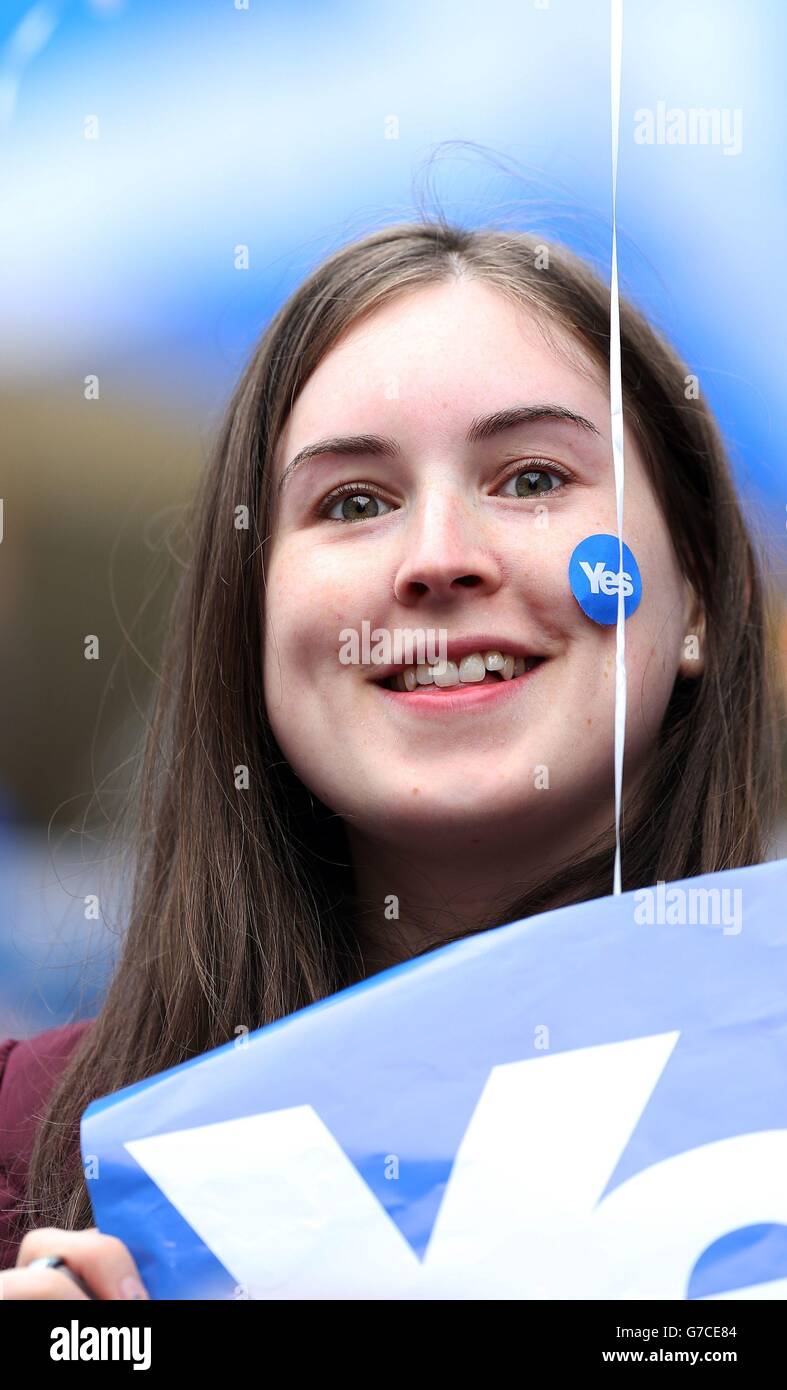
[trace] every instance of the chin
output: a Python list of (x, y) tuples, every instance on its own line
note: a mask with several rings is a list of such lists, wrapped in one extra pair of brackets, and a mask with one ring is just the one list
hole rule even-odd
[(442, 835), (453, 836), (460, 832), (467, 837), (466, 843), (498, 838), (507, 827), (520, 834), (524, 821), (539, 811), (538, 793), (525, 791), (524, 798), (522, 785), (508, 788), (509, 795), (501, 797), (500, 788), (473, 792), (472, 775), (466, 774), (451, 785), (441, 787), (439, 794), (435, 792), (434, 773), (419, 775), (412, 773), (406, 779), (384, 788), (365, 784), (363, 801), (356, 805), (343, 798), (353, 825), (378, 837), (402, 844), (427, 834), (435, 845)]

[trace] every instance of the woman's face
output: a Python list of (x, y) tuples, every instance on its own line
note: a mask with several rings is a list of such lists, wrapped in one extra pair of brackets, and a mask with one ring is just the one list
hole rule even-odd
[[(421, 288), (391, 302), (348, 331), (317, 368), (297, 399), (276, 451), (276, 479), (282, 482), (266, 563), (263, 695), (278, 744), (301, 780), (355, 830), (415, 850), (425, 832), (450, 844), (545, 846), (568, 841), (574, 828), (607, 825), (612, 812), (615, 629), (586, 618), (568, 587), (568, 562), (577, 542), (596, 532), (617, 533), (609, 399), (604, 383), (566, 335), (559, 353), (549, 346), (530, 316), (487, 284), (464, 280)], [(625, 626), (628, 687), (626, 766), (629, 777), (647, 763), (682, 659), (684, 635), (691, 631), (689, 597), (637, 448), (627, 432), (624, 535), (639, 564), (643, 585), (641, 605)], [(415, 691), (388, 689), (361, 642), (365, 623), (369, 633), (421, 630), (447, 633), (449, 658), (496, 652), (520, 658), (510, 681), (493, 672), (455, 687), (417, 684)], [(540, 418), (494, 430), (494, 416), (524, 406), (556, 406), (590, 422)], [(300, 450), (336, 436), (374, 436), (348, 450), (320, 452), (284, 474)], [(360, 665), (348, 662), (347, 629), (358, 632)], [(459, 668), (468, 677), (487, 669), (475, 661)], [(520, 675), (524, 658), (540, 660)]]

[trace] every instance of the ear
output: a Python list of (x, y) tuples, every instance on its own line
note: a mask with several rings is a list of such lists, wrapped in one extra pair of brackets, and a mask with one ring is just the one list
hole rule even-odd
[(686, 581), (686, 595), (684, 605), (684, 635), (682, 643), (682, 651), (677, 674), (686, 679), (696, 679), (703, 674), (705, 663), (706, 626), (704, 609), (692, 586)]

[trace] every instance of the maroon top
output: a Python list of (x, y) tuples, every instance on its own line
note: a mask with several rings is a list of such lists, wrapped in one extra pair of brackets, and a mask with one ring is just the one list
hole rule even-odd
[(50, 1029), (25, 1040), (10, 1038), (0, 1042), (0, 1270), (15, 1265), (19, 1246), (26, 1227), (18, 1209), (26, 1190), (27, 1173), (38, 1125), (53, 1090), (72, 1052), (93, 1020), (83, 1021)]

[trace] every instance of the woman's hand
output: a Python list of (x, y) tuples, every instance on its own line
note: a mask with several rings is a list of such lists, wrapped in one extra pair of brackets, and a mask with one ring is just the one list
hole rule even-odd
[(81, 1277), (99, 1300), (149, 1299), (130, 1251), (118, 1238), (100, 1233), (95, 1226), (82, 1232), (55, 1228), (42, 1228), (28, 1232), (22, 1240), (14, 1269), (0, 1273), (0, 1300), (89, 1300), (88, 1296), (63, 1269), (29, 1268), (32, 1262), (42, 1257), (55, 1255), (62, 1256), (72, 1271)]

